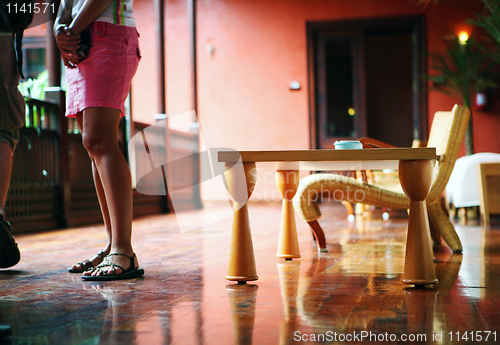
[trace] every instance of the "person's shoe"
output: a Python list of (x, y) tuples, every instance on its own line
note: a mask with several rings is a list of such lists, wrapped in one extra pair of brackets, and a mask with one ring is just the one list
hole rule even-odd
[(12, 335), (11, 325), (0, 325), (0, 339), (7, 337), (11, 335)]
[(13, 266), (17, 264), (20, 260), (20, 252), (17, 243), (12, 235), (12, 231), (10, 223), (6, 221), (0, 213), (0, 268), (8, 268)]

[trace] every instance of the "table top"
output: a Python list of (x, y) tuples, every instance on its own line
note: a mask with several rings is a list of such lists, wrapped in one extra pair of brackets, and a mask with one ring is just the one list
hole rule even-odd
[(218, 161), (227, 163), (244, 162), (242, 163), (259, 162), (273, 162), (277, 163), (277, 169), (291, 170), (293, 169), (316, 170), (334, 170), (397, 169), (400, 160), (435, 160), (437, 157), (435, 148), (377, 148), (373, 149), (350, 149), (342, 150), (336, 149), (300, 150), (273, 150), (251, 151), (222, 150), (218, 152)]

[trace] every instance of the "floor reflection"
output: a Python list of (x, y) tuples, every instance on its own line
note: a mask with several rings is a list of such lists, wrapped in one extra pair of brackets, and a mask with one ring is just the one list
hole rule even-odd
[(99, 336), (99, 344), (120, 344), (126, 342), (132, 344), (136, 344), (137, 326), (137, 320), (134, 316), (136, 315), (135, 308), (135, 304), (138, 302), (136, 296), (135, 291), (125, 290), (107, 286), (106, 284), (92, 283), (87, 285), (83, 284), (84, 289), (89, 293), (90, 290), (101, 295), (107, 302), (107, 308), (104, 317), (104, 321), (101, 334)]
[(284, 321), (280, 327), (280, 339), (279, 344), (282, 345), (290, 343), (290, 338), (296, 331), (300, 329), (300, 321), (298, 317), (297, 306), (297, 296), (299, 289), (300, 268), (301, 262), (299, 261), (284, 261), (277, 264), (280, 286), (281, 295), (283, 303), (284, 313)]
[[(349, 254), (357, 244), (343, 244), (344, 254), (337, 260), (330, 258), (326, 255), (312, 262), (305, 275), (300, 276), (299, 281), (300, 288), (297, 297), (298, 310), (302, 327), (295, 325), (295, 329), (307, 330), (313, 334), (325, 334), (331, 332), (344, 335), (358, 333), (373, 336), (372, 340), (379, 336), (386, 334), (392, 335), (398, 339), (402, 336), (412, 335), (422, 343), (433, 343), (434, 334), (448, 329), (442, 322), (444, 315), (454, 313), (450, 310), (443, 310), (443, 302), (440, 297), (449, 297), (447, 291), (456, 285), (461, 266), (462, 255), (443, 250), (440, 254), (438, 273), (439, 285), (422, 288), (407, 287), (401, 283), (401, 275), (394, 271), (392, 266), (383, 265), (386, 274), (381, 274), (380, 265), (365, 264), (363, 269), (352, 270), (353, 261)], [(366, 256), (370, 258), (377, 253), (376, 246), (372, 248)], [(289, 274), (287, 281), (280, 279), (280, 283), (294, 285)], [(357, 263), (357, 267), (368, 258), (364, 257)], [(442, 288), (445, 294), (439, 294)], [(458, 299), (453, 302), (462, 303)], [(288, 332), (289, 339), (292, 332)]]
[(432, 334), (429, 334), (429, 331), (435, 332), (434, 327), (434, 322), (437, 299), (439, 292), (437, 289), (416, 288), (412, 288), (404, 291), (404, 301), (403, 308), (405, 308), (407, 313), (407, 328), (408, 334), (417, 335), (426, 335), (426, 340), (420, 339), (420, 343), (432, 343)]
[[(307, 224), (297, 223), (301, 255), (299, 260), (285, 261), (275, 257), (281, 210), (281, 205), (251, 205), (252, 231), (259, 280), (250, 284), (233, 284), (225, 281), (229, 252), (230, 233), (220, 229), (231, 229), (232, 220), (228, 219), (216, 224), (217, 231), (179, 233), (174, 218), (167, 216), (151, 217), (134, 221), (134, 236), (139, 259), (146, 272), (145, 278), (112, 282), (83, 282), (78, 274), (69, 274), (66, 270), (69, 260), (80, 259), (93, 252), (95, 241), (101, 239), (102, 228), (96, 227), (16, 236), (24, 256), (21, 263), (12, 270), (0, 270), (0, 304), (3, 315), (2, 323), (11, 325), (13, 334), (8, 340), (13, 344), (118, 344), (151, 345), (162, 344), (199, 345), (336, 343), (332, 341), (311, 338), (335, 334), (339, 337), (364, 332), (377, 336), (387, 334), (399, 337), (390, 344), (403, 343), (402, 335), (426, 335), (416, 343), (429, 344), (453, 344), (449, 333), (496, 331), (500, 335), (500, 229), (473, 225), (460, 225), (456, 227), (464, 246), (464, 254), (454, 254), (444, 245), (435, 247), (436, 272), (439, 283), (433, 288), (419, 289), (406, 287), (401, 281), (407, 219), (384, 220), (377, 214), (356, 215), (356, 222), (348, 223), (343, 206), (332, 206), (325, 203), (322, 208), (328, 253), (319, 253), (314, 245)], [(488, 341), (480, 344), (495, 343), (492, 335)]]
[(235, 344), (242, 345), (252, 344), (252, 339), (255, 320), (255, 312), (258, 287), (257, 285), (247, 284), (232, 284), (226, 286), (226, 288), (229, 300), (234, 333)]

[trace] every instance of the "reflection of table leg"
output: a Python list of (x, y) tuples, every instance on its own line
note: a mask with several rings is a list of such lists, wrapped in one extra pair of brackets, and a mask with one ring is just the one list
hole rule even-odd
[(243, 285), (238, 285), (232, 284), (226, 286), (229, 299), (234, 332), (234, 344), (242, 344), (240, 345), (252, 344), (252, 340), (255, 320), (255, 313), (257, 292), (259, 287), (256, 285), (247, 284)]
[(296, 258), (300, 258), (295, 219), (295, 215), (292, 200), (297, 191), (299, 183), (299, 170), (277, 170), (276, 175), (276, 184), (283, 198), (282, 205), (282, 216), (278, 246), (277, 257), (288, 259)]
[(412, 289), (414, 288), (404, 290), (404, 298), (406, 306), (407, 324), (408, 334), (425, 334), (428, 330), (432, 330), (434, 325), (435, 311), (438, 293), (439, 293), (437, 289)]
[(429, 160), (410, 160), (408, 161), (400, 161), (399, 166), (399, 174), (402, 187), (405, 193), (410, 200), (410, 207), (404, 270), (403, 283), (409, 284), (422, 285), (433, 284), (437, 283), (433, 258), (433, 251), (426, 205), (425, 200), (429, 192), (432, 183), (433, 167), (433, 161)]
[(297, 319), (297, 299), (299, 288), (300, 266), (300, 261), (289, 261), (287, 262), (280, 262), (277, 264), (279, 279), (281, 294), (283, 302), (285, 319), (280, 328), (280, 339), (279, 344), (282, 345), (291, 343), (290, 339), (296, 331), (301, 328), (301, 324)]
[(227, 278), (225, 279), (242, 283), (259, 279), (258, 278), (256, 270), (253, 246), (250, 225), (247, 202), (251, 195), (255, 186), (256, 178), (256, 168), (255, 163), (243, 163), (243, 169), (237, 166), (226, 165), (225, 179), (230, 194), (234, 201), (234, 210), (231, 242), (230, 249), (230, 257)]

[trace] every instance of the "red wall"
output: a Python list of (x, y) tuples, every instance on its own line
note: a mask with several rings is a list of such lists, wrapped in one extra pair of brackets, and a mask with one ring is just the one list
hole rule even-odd
[[(240, 149), (307, 149), (310, 144), (306, 25), (308, 21), (380, 18), (426, 14), (427, 49), (434, 52), (443, 50), (442, 35), (451, 31), (457, 33), (463, 29), (474, 30), (464, 22), (483, 9), (480, 1), (441, 0), (438, 5), (421, 6), (410, 0), (197, 0), (197, 27), (198, 115), (205, 140), (210, 146)], [(165, 16), (167, 103), (167, 114), (174, 115), (191, 111), (190, 56), (186, 0), (165, 0)], [(149, 123), (154, 123), (154, 116), (158, 111), (154, 0), (135, 0), (134, 6), (143, 57), (132, 86), (132, 107), (134, 120)], [(500, 91), (495, 91), (490, 111), (482, 113), (474, 110), (475, 152), (500, 152), (500, 103), (497, 99)], [(274, 166), (261, 166), (257, 188), (253, 198), (281, 198), (276, 193), (273, 174)], [(428, 93), (428, 106), (429, 126), (436, 111), (449, 109), (461, 100), (433, 91)], [(300, 81), (301, 90), (291, 91), (288, 86), (291, 80)], [(31, 34), (44, 35), (44, 27), (38, 27)], [(209, 46), (214, 48), (211, 56), (208, 51)]]
[[(313, 0), (197, 0), (198, 93), (199, 115), (205, 137), (223, 146), (239, 149), (288, 149), (309, 148), (309, 115), (306, 36), (306, 21), (337, 20), (415, 15), (424, 13), (426, 17), (427, 47), (429, 51), (443, 51), (442, 35), (451, 31), (457, 33), (463, 29), (474, 30), (464, 22), (483, 7), (477, 2), (443, 0), (437, 5), (422, 6), (411, 0), (385, 0), (381, 1), (363, 0), (337, 1)], [(166, 25), (167, 101), (167, 112), (172, 115), (191, 110), (187, 9), (186, 0), (168, 0), (165, 7)], [(133, 85), (133, 103), (134, 119), (152, 123), (156, 108), (156, 62), (154, 32), (154, 13), (151, 0), (135, 0), (137, 23), (141, 36), (143, 59)], [(475, 143), (477, 152), (491, 151), (500, 153), (500, 105), (494, 103), (487, 114), (474, 111)], [(434, 91), (428, 94), (429, 125), (435, 111), (450, 109), (458, 100)], [(289, 91), (288, 84), (292, 79), (301, 82), (301, 91)], [(207, 51), (208, 44), (215, 48), (212, 57)]]
[[(178, 114), (190, 110), (191, 100), (191, 94), (189, 63), (189, 42), (186, 0), (165, 0), (165, 51), (166, 59), (165, 64), (167, 89), (166, 93), (167, 99), (167, 114)], [(157, 80), (157, 63), (154, 0), (134, 0), (134, 9), (137, 28), (141, 36), (140, 41), (142, 57), (138, 70), (133, 82), (132, 92), (133, 114), (134, 120), (149, 123), (154, 122), (154, 115), (158, 113)]]
[[(260, 149), (310, 149), (306, 22), (310, 21), (392, 17), (426, 14), (427, 50), (441, 52), (444, 48), (441, 38), (443, 34), (472, 28), (464, 22), (472, 18), (472, 14), (482, 10), (480, 2), (443, 0), (437, 5), (422, 6), (411, 0), (272, 0), (197, 0), (197, 27), (198, 115), (205, 141), (214, 147), (225, 147), (243, 150)], [(167, 83), (167, 114), (174, 115), (191, 110), (187, 7), (186, 0), (167, 0), (165, 7)], [(143, 58), (133, 85), (133, 116), (136, 121), (153, 122), (156, 111), (156, 63), (153, 0), (136, 0), (134, 5), (141, 38)], [(500, 152), (500, 102), (495, 102), (488, 113), (474, 112), (475, 152)], [(274, 166), (261, 165), (254, 199), (281, 199), (276, 193), (274, 182)], [(433, 91), (428, 94), (429, 127), (435, 111), (450, 109), (461, 100)], [(301, 90), (291, 91), (287, 85), (293, 80), (300, 81)], [(210, 44), (214, 50), (211, 56), (206, 49)]]
[[(479, 1), (474, 4), (458, 2), (448, 0), (426, 10), (427, 19), (427, 43), (429, 51), (436, 52), (442, 52), (444, 49), (441, 38), (443, 33), (451, 31), (457, 33), (464, 30), (470, 33), (478, 33), (478, 29), (465, 22), (469, 19), (474, 17), (473, 13), (481, 12), (483, 8)], [(500, 152), (500, 110), (499, 91), (495, 90), (491, 98), (491, 106), (487, 112), (480, 112), (473, 108), (472, 110), (475, 152)], [(428, 96), (429, 110), (429, 126), (434, 112), (440, 110), (449, 109), (454, 103), (462, 103), (458, 97), (453, 98), (436, 91), (430, 91)], [(465, 149), (463, 146), (460, 155), (465, 155)], [(439, 20), (442, 18), (446, 18), (446, 20)]]
[[(437, 5), (422, 6), (411, 0), (346, 0), (342, 1), (310, 0), (197, 0), (198, 97), (199, 115), (205, 137), (213, 143), (238, 149), (281, 148), (309, 148), (309, 114), (306, 33), (306, 21), (337, 20), (415, 15), (424, 13), (426, 17), (427, 49), (434, 52), (444, 50), (441, 38), (447, 31), (457, 33), (464, 29), (470, 32), (476, 29), (465, 22), (482, 9), (481, 2), (443, 0)], [(165, 0), (165, 16), (167, 103), (167, 114), (174, 115), (191, 110), (191, 96), (187, 7), (186, 0)], [(158, 112), (154, 2), (150, 0), (135, 0), (134, 6), (143, 57), (132, 87), (133, 116), (135, 120), (150, 123), (154, 122), (154, 115)], [(473, 111), (475, 146), (476, 152), (500, 152), (500, 102), (497, 101), (500, 91), (495, 91), (492, 96), (492, 104), (488, 112)], [(435, 111), (448, 109), (461, 100), (431, 90), (428, 95), (429, 126)], [(26, 35), (46, 35), (45, 24), (26, 31)], [(289, 91), (288, 84), (292, 79), (301, 82), (300, 91)], [(209, 44), (215, 49), (212, 56), (206, 51)]]

